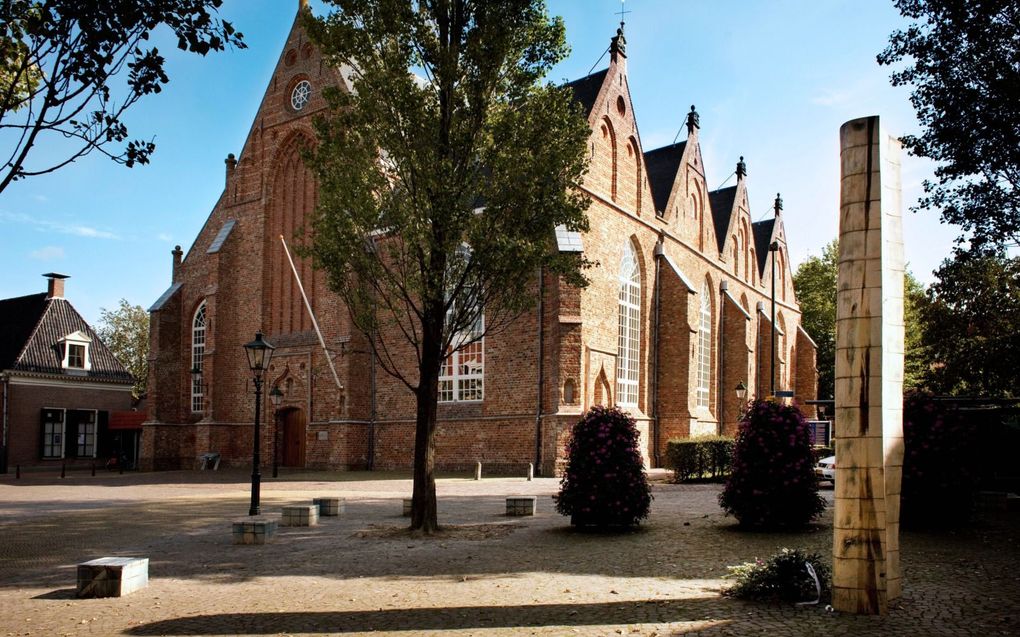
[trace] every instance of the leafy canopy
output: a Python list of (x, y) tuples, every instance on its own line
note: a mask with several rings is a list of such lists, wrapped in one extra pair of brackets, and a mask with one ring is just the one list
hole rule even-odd
[(882, 65), (908, 64), (890, 76), (893, 86), (912, 86), (911, 99), (923, 133), (902, 138), (910, 153), (937, 161), (936, 180), (924, 182), (925, 194), (916, 208), (940, 211), (943, 222), (957, 224), (970, 235), (970, 244), (976, 248), (1015, 245), (1020, 241), (1020, 60), (1020, 4), (1013, 0), (896, 0), (896, 6), (905, 17), (913, 21), (907, 29), (892, 33), (888, 47), (877, 57)]
[[(335, 0), (338, 11), (325, 18), (308, 22), (310, 33), (333, 63), (349, 71), (354, 91), (328, 90), (329, 114), (317, 123), (318, 143), (312, 161), (321, 185), (313, 252), (362, 329), (385, 339), (384, 323), (417, 348), (421, 362), (427, 333), (438, 329), (443, 353), (462, 344), (457, 336), (469, 330), (478, 338), (478, 318), (484, 307), (484, 332), (497, 332), (535, 303), (534, 281), (539, 267), (583, 286), (583, 259), (555, 251), (554, 232), (558, 224), (577, 231), (587, 230), (586, 201), (573, 187), (585, 169), (585, 144), (590, 132), (568, 90), (539, 83), (550, 67), (567, 54), (562, 20), (546, 18), (544, 3), (530, 0), (470, 1)], [(383, 364), (414, 386), (384, 349)]]
[[(163, 26), (176, 36), (179, 49), (204, 55), (231, 46), (244, 49), (243, 37), (230, 23), (214, 17), (223, 0), (136, 0), (115, 2), (72, 0), (1, 0), (0, 5), (0, 148), (11, 149), (0, 156), (0, 193), (14, 180), (54, 171), (96, 150), (123, 165), (146, 164), (156, 145), (150, 140), (130, 140), (123, 118), (126, 111), (144, 95), (158, 93), (169, 80), (160, 51), (147, 43), (152, 33)], [(28, 161), (34, 145), (49, 140), (67, 140), (64, 153), (50, 162), (37, 165)]]
[(97, 332), (103, 342), (126, 369), (135, 379), (133, 393), (137, 398), (146, 392), (148, 368), (147, 362), (149, 350), (149, 314), (143, 307), (131, 304), (125, 299), (120, 299), (117, 309), (111, 310), (102, 308), (97, 328)]

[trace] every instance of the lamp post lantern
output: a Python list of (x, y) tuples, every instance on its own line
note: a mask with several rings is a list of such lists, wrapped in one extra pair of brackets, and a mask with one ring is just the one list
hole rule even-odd
[(274, 386), (269, 393), (270, 400), (274, 408), (274, 421), (273, 444), (273, 463), (272, 474), (273, 478), (278, 478), (278, 448), (279, 426), (279, 409), (284, 395), (278, 386)]
[(255, 334), (255, 339), (243, 346), (247, 356), (249, 367), (252, 373), (256, 399), (253, 439), (253, 451), (251, 483), (251, 499), (249, 512), (250, 516), (260, 515), (260, 441), (261, 395), (263, 376), (268, 367), (275, 348), (268, 342), (264, 340), (261, 331)]
[(740, 381), (735, 388), (735, 392), (738, 399), (742, 401), (746, 398), (748, 389), (744, 382), (745, 381)]

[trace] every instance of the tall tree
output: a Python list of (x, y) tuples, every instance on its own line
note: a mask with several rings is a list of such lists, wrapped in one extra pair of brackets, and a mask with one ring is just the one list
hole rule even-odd
[[(215, 17), (222, 0), (146, 0), (114, 1), (49, 0), (0, 0), (0, 148), (5, 149), (0, 157), (0, 193), (15, 180), (52, 172), (96, 150), (123, 165), (146, 164), (156, 145), (150, 140), (129, 140), (124, 115), (143, 95), (160, 92), (169, 79), (164, 70), (164, 59), (156, 47), (147, 45), (151, 34), (163, 26), (174, 34), (180, 49), (204, 55), (231, 46), (245, 48), (242, 36), (230, 23)], [(32, 148), (48, 139), (66, 141), (64, 153), (36, 165), (29, 161)]]
[(933, 391), (944, 394), (965, 395), (1017, 396), (1017, 371), (1020, 367), (1020, 334), (1017, 330), (1016, 319), (1020, 314), (1020, 258), (1007, 256), (1002, 250), (977, 254), (972, 250), (957, 252), (936, 271), (937, 281), (930, 287), (922, 315), (930, 359), (929, 384)]
[(563, 277), (567, 284), (586, 285), (583, 258), (556, 251), (553, 239), (557, 225), (577, 232), (587, 230), (586, 200), (575, 188), (586, 166), (586, 144), (591, 130), (566, 89), (540, 84), (548, 69), (567, 54), (562, 20), (549, 18), (542, 0), (330, 0), (337, 10), (325, 17), (305, 19), (310, 34), (331, 62), (352, 69), (353, 92), (328, 91), (329, 113), (317, 123), (318, 145), (309, 159), (321, 186), (312, 253), (349, 309), (353, 323), (366, 334), (383, 369), (406, 385), (416, 398), (412, 530), (428, 533), (438, 530), (434, 474), (437, 403), (441, 367), (453, 353), (503, 329), (535, 303), (538, 272)]
[(125, 299), (121, 299), (117, 308), (113, 310), (102, 308), (96, 331), (102, 340), (126, 369), (135, 379), (133, 393), (137, 398), (145, 393), (147, 380), (149, 344), (149, 314), (143, 307), (131, 304)]
[[(836, 238), (823, 247), (821, 256), (811, 256), (801, 263), (794, 276), (796, 295), (802, 311), (802, 325), (817, 345), (818, 399), (834, 399), (836, 308), (839, 246)], [(904, 275), (905, 368), (904, 387), (921, 387), (925, 382), (929, 365), (929, 349), (921, 313), (926, 304), (925, 288), (908, 270)]]
[(908, 64), (890, 76), (893, 86), (912, 86), (911, 100), (923, 131), (919, 136), (909, 135), (902, 139), (912, 154), (936, 160), (935, 181), (926, 181), (918, 209), (941, 211), (942, 221), (959, 225), (965, 232), (958, 241), (967, 241), (977, 250), (1020, 244), (1020, 53), (1020, 4), (1013, 0), (895, 0), (902, 15), (913, 21), (907, 29), (893, 32), (889, 45), (877, 58), (882, 65)]
[(816, 363), (818, 372), (818, 391), (817, 395), (819, 399), (834, 399), (836, 298), (838, 269), (838, 240), (835, 239), (823, 247), (821, 256), (811, 256), (801, 263), (793, 277), (796, 295), (802, 312), (801, 325), (817, 345)]

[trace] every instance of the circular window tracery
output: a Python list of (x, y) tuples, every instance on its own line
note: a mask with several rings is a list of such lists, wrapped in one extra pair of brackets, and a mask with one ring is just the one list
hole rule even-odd
[(293, 87), (291, 98), (291, 106), (296, 111), (301, 111), (310, 101), (312, 89), (310, 82), (307, 80), (302, 80)]

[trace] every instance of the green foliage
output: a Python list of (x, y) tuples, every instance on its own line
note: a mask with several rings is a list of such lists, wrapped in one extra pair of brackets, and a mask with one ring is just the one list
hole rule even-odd
[[(127, 110), (144, 95), (158, 93), (169, 80), (164, 68), (164, 59), (156, 47), (147, 46), (151, 33), (164, 27), (176, 35), (178, 48), (203, 55), (230, 46), (244, 48), (243, 38), (230, 23), (214, 17), (223, 0), (134, 0), (130, 2), (83, 2), (79, 0), (4, 0), (0, 5), (0, 129), (9, 130), (16, 141), (0, 171), (0, 193), (14, 180), (51, 172), (95, 150), (126, 166), (145, 164), (156, 147), (151, 140), (129, 140), (124, 117)], [(59, 156), (49, 156), (42, 165), (28, 165), (31, 148), (46, 139), (75, 141), (70, 150)]]
[(1017, 329), (1016, 317), (1020, 316), (1020, 258), (1007, 256), (1001, 252), (978, 253), (973, 251), (955, 253), (953, 258), (945, 261), (936, 273), (937, 279), (930, 289), (921, 313), (926, 344), (926, 356), (929, 361), (926, 386), (937, 394), (1012, 397), (1017, 396), (1017, 371), (1020, 367), (1020, 333)]
[(732, 471), (719, 500), (725, 511), (735, 516), (743, 527), (761, 528), (802, 527), (816, 518), (825, 508), (825, 501), (819, 494), (814, 472), (809, 430), (803, 414), (797, 407), (760, 399), (751, 403), (739, 425), (735, 446)]
[(561, 514), (571, 516), (571, 524), (578, 526), (615, 527), (633, 527), (647, 517), (652, 499), (639, 447), (639, 434), (633, 417), (615, 407), (594, 406), (585, 413), (574, 427), (568, 447), (568, 463), (561, 482), (556, 507)]
[(943, 222), (959, 225), (963, 232), (959, 241), (968, 240), (971, 248), (980, 250), (1020, 243), (1020, 101), (1016, 98), (1020, 81), (1020, 4), (1013, 0), (896, 0), (895, 5), (912, 22), (907, 29), (892, 33), (889, 46), (877, 57), (880, 64), (891, 65), (908, 64), (890, 76), (893, 86), (912, 86), (911, 100), (923, 132), (919, 136), (909, 135), (902, 139), (912, 154), (937, 161), (936, 180), (924, 182), (925, 194), (917, 208), (940, 212)]
[(129, 304), (126, 299), (120, 299), (118, 308), (114, 310), (101, 309), (100, 317), (96, 330), (103, 342), (112, 352), (125, 368), (135, 379), (133, 393), (137, 398), (146, 392), (148, 366), (147, 362), (149, 350), (149, 314), (143, 307)]
[[(759, 559), (741, 565), (728, 567), (730, 574), (726, 577), (736, 579), (735, 584), (723, 593), (728, 596), (757, 601), (793, 603), (814, 601), (818, 599), (824, 600), (830, 595), (830, 569), (818, 553), (808, 553), (804, 550), (784, 548), (765, 561)], [(810, 563), (818, 580), (817, 584), (806, 567), (806, 563)]]
[(905, 395), (903, 420), (905, 453), (901, 491), (901, 523), (906, 527), (922, 528), (958, 525), (969, 521), (973, 512), (976, 493), (981, 475), (980, 432), (974, 421), (948, 403), (934, 401), (931, 394), (923, 392), (911, 392)]
[[(835, 389), (835, 353), (836, 305), (838, 270), (838, 240), (834, 239), (823, 248), (821, 257), (809, 256), (798, 268), (793, 279), (797, 298), (802, 311), (802, 325), (817, 345), (818, 399), (833, 399)], [(926, 381), (929, 366), (928, 343), (920, 313), (925, 303), (925, 293), (923, 285), (908, 270), (904, 276), (905, 366), (904, 385), (908, 387), (921, 387)]]
[[(562, 20), (549, 18), (541, 0), (421, 3), (398, 0), (329, 0), (336, 11), (320, 19), (307, 14), (303, 24), (329, 61), (343, 69), (354, 90), (323, 89), (329, 109), (316, 123), (318, 144), (307, 156), (320, 184), (313, 243), (306, 250), (327, 273), (330, 286), (343, 300), (356, 327), (366, 333), (382, 368), (415, 392), (417, 403), (413, 528), (429, 532), (436, 526), (432, 472), (438, 379), (442, 363), (453, 351), (503, 329), (535, 304), (539, 270), (578, 286), (586, 285), (584, 257), (554, 250), (555, 227), (587, 231), (587, 200), (576, 187), (586, 169), (589, 128), (569, 90), (540, 83), (544, 76), (567, 52)], [(425, 522), (419, 502), (429, 511)]]
[(817, 345), (818, 399), (832, 399), (834, 395), (835, 363), (835, 341), (838, 241), (834, 239), (823, 248), (821, 257), (811, 256), (801, 263), (793, 277), (796, 297), (802, 311), (801, 324)]
[(667, 443), (666, 458), (667, 466), (673, 469), (675, 482), (682, 482), (706, 478), (716, 480), (729, 474), (733, 456), (734, 438), (720, 436), (708, 436), (689, 439), (672, 440)]

